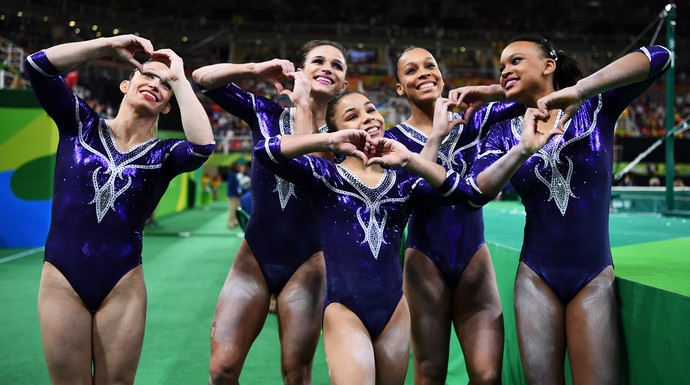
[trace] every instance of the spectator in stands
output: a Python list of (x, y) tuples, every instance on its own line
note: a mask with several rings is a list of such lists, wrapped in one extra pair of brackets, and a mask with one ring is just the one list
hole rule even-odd
[[(45, 359), (52, 384), (133, 384), (143, 342), (146, 310), (146, 291), (142, 267), (142, 234), (145, 221), (151, 215), (170, 182), (177, 174), (198, 169), (212, 153), (214, 147), (210, 124), (204, 110), (185, 76), (182, 59), (169, 49), (155, 50), (149, 40), (131, 34), (52, 46), (31, 55), (24, 60), (32, 87), (42, 106), (55, 122), (59, 131), (55, 173), (51, 224), (45, 247), (45, 256), (38, 296), (38, 311)], [(106, 121), (69, 89), (61, 75), (80, 64), (102, 57), (113, 57), (130, 63), (136, 67), (129, 79), (120, 82), (120, 90), (124, 94), (117, 117)], [(187, 140), (176, 139), (160, 140), (155, 137), (158, 118), (169, 111), (173, 93), (181, 107), (181, 119)], [(153, 59), (141, 65), (133, 56), (140, 51)]]
[(608, 223), (614, 130), (616, 119), (627, 105), (664, 74), (670, 63), (670, 51), (660, 46), (644, 47), (619, 59), (584, 79), (578, 62), (555, 48), (552, 42), (539, 36), (521, 36), (512, 40), (502, 52), (500, 82), (506, 97), (530, 107), (524, 118), (499, 123), (489, 133), (482, 146), (482, 153), (473, 167), (471, 175), (479, 189), (488, 197), (494, 197), (510, 179), (521, 197), (527, 213), (523, 246), (515, 284), (515, 305), (518, 339), (523, 366), (529, 384), (565, 384), (564, 362), (567, 349), (574, 384), (618, 384), (620, 365), (619, 331), (613, 265), (608, 236)]

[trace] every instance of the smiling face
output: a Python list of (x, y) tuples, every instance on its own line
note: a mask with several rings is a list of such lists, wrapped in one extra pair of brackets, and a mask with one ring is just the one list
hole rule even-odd
[(556, 67), (556, 63), (553, 59), (545, 57), (538, 44), (528, 41), (517, 41), (508, 45), (502, 52), (500, 60), (500, 83), (508, 99), (518, 101), (529, 106), (536, 105), (535, 101), (541, 97), (553, 91), (553, 73)]
[(415, 102), (433, 102), (442, 95), (444, 84), (441, 72), (435, 59), (429, 51), (421, 48), (414, 48), (402, 54), (398, 61), (397, 72), (399, 81), (396, 85), (396, 90), (399, 96), (405, 95), (409, 100)]
[(303, 70), (311, 82), (311, 93), (324, 93), (331, 97), (335, 95), (340, 90), (344, 89), (347, 83), (345, 80), (346, 70), (346, 63), (342, 52), (334, 46), (328, 45), (320, 45), (313, 48), (306, 56)]
[(383, 136), (385, 124), (383, 116), (379, 113), (374, 104), (364, 95), (358, 92), (354, 92), (346, 95), (339, 99), (333, 111), (333, 122), (337, 130), (350, 129), (354, 129), (363, 130), (370, 134), (372, 138), (381, 137)]
[(144, 70), (141, 72), (135, 71), (129, 80), (126, 80), (121, 83), (120, 87), (125, 96), (123, 102), (127, 102), (137, 108), (144, 108), (150, 110), (153, 114), (166, 113), (170, 110), (170, 100), (172, 96), (172, 89), (165, 77), (165, 73), (170, 70), (165, 63), (155, 61), (151, 61), (143, 64)]

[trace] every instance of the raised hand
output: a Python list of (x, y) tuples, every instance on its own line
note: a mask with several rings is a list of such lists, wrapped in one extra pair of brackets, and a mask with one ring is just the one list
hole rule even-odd
[(413, 154), (402, 144), (394, 140), (386, 138), (376, 138), (368, 140), (366, 147), (365, 152), (369, 158), (367, 165), (377, 164), (383, 166), (395, 168), (402, 168), (406, 166)]
[(549, 129), (549, 131), (542, 133), (537, 130), (537, 120), (547, 121), (549, 117), (549, 113), (535, 108), (528, 108), (523, 119), (521, 129), (521, 136), (520, 145), (527, 154), (533, 154), (545, 146), (545, 145), (554, 135), (561, 135), (565, 132), (559, 126)]
[(169, 70), (162, 74), (163, 75), (162, 80), (167, 81), (173, 83), (178, 80), (185, 78), (184, 68), (184, 64), (182, 59), (175, 52), (170, 49), (160, 49), (152, 53), (151, 58), (165, 63), (169, 66)]
[(268, 61), (254, 64), (256, 74), (266, 80), (271, 81), (279, 93), (283, 93), (284, 89), (279, 79), (287, 79), (287, 74), (295, 72), (295, 67), (293, 63), (287, 60), (281, 59), (273, 59)]
[(324, 134), (322, 135), (329, 135), (328, 148), (335, 153), (346, 156), (353, 156), (361, 159), (363, 163), (367, 164), (368, 159), (365, 150), (367, 144), (370, 139), (369, 134), (362, 130), (354, 129), (344, 129), (332, 133)]
[(458, 104), (450, 99), (440, 97), (436, 100), (435, 107), (432, 130), (444, 138), (449, 134), (452, 127), (464, 121), (463, 117), (452, 120), (449, 120), (449, 110)]
[(286, 73), (285, 76), (289, 79), (293, 80), (294, 85), (293, 90), (283, 89), (280, 93), (289, 97), (293, 104), (296, 104), (301, 101), (308, 101), (311, 90), (311, 85), (304, 72), (298, 70), (298, 71)]
[(154, 52), (153, 46), (150, 40), (135, 35), (129, 34), (105, 38), (108, 48), (113, 52), (109, 55), (120, 60), (127, 61), (134, 65), (139, 71), (143, 71), (142, 64), (133, 57), (136, 52), (144, 51), (150, 57)]
[(541, 98), (537, 102), (537, 108), (543, 113), (548, 114), (548, 110), (560, 109), (564, 112), (558, 124), (559, 129), (564, 131), (564, 124), (574, 116), (583, 104), (584, 100), (582, 92), (575, 86), (572, 86), (561, 89)]
[(467, 106), (464, 112), (463, 117), (460, 123), (467, 123), (472, 113), (487, 103), (493, 101), (504, 100), (505, 96), (503, 91), (499, 85), (485, 85), (483, 86), (467, 86), (454, 89), (449, 92), (448, 99), (455, 103), (456, 106), (462, 106), (463, 102)]

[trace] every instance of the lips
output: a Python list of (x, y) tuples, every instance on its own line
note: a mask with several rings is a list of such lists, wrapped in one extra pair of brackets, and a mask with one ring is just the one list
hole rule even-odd
[(334, 84), (334, 80), (329, 77), (320, 75), (315, 78), (316, 82), (326, 85), (332, 85)]
[(505, 80), (503, 84), (503, 88), (506, 90), (508, 90), (510, 89), (517, 83), (518, 79), (516, 78), (510, 78), (506, 80)]
[(432, 82), (425, 82), (427, 83), (423, 83), (416, 88), (421, 91), (429, 89), (434, 89), (436, 85), (436, 83)]
[(156, 94), (148, 90), (143, 90), (139, 92), (147, 99), (156, 102), (160, 101), (159, 100)]

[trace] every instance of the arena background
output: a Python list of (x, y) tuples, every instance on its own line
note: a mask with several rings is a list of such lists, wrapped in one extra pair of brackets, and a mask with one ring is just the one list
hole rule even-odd
[[(690, 131), (682, 130), (690, 114), (688, 3), (676, 4), (675, 26), (669, 31), (666, 2), (632, 0), (559, 2), (523, 1), (464, 2), (420, 1), (343, 1), (335, 3), (272, 0), (263, 2), (215, 1), (113, 1), (96, 4), (80, 1), (0, 1), (0, 224), (0, 313), (3, 318), (0, 341), (0, 384), (36, 384), (49, 383), (41, 351), (36, 310), (36, 298), (44, 242), (50, 218), (56, 130), (23, 81), (21, 60), (29, 53), (57, 43), (135, 32), (152, 40), (156, 48), (171, 47), (183, 57), (188, 73), (199, 66), (224, 61), (242, 62), (284, 58), (294, 60), (298, 46), (311, 39), (333, 39), (347, 47), (349, 86), (368, 91), (391, 126), (407, 117), (406, 102), (394, 95), (394, 73), (396, 56), (410, 44), (430, 49), (439, 60), (448, 87), (495, 82), (498, 76), (497, 63), (499, 52), (511, 36), (534, 31), (554, 40), (556, 47), (574, 55), (590, 73), (637, 47), (653, 43), (667, 45), (670, 34), (675, 38), (675, 65), (672, 90), (673, 126), (680, 129), (673, 137), (672, 170), (667, 172), (666, 130), (668, 79), (659, 81), (620, 117), (616, 140), (616, 157), (611, 220), (611, 233), (621, 308), (624, 360), (622, 377), (625, 384), (685, 384), (690, 374), (685, 362), (690, 343), (687, 327), (690, 322), (690, 226), (687, 222), (690, 206), (690, 168)], [(217, 151), (202, 171), (182, 175), (171, 184), (157, 212), (158, 226), (146, 229), (144, 258), (149, 294), (147, 332), (136, 384), (205, 383), (209, 353), (208, 330), (218, 293), (243, 233), (225, 228), (224, 176), (232, 162), (250, 162), (248, 132), (241, 123), (204, 98), (216, 134)], [(486, 207), (487, 236), (497, 272), (506, 321), (505, 384), (524, 384), (517, 350), (512, 302), (512, 289), (525, 212), (507, 189), (502, 200)], [(116, 110), (121, 97), (116, 86), (131, 71), (128, 65), (105, 59), (83, 65), (67, 77), (77, 93), (106, 116)], [(271, 317), (253, 348), (242, 376), (243, 383), (271, 384), (280, 382), (276, 317)], [(461, 352), (454, 340), (448, 384), (466, 383)], [(314, 384), (328, 383), (322, 347), (315, 358)], [(161, 136), (182, 136), (174, 114), (161, 121)], [(249, 80), (241, 85), (263, 95), (278, 98), (271, 85)], [(203, 186), (203, 175), (222, 184)], [(676, 184), (669, 205), (667, 184)]]

